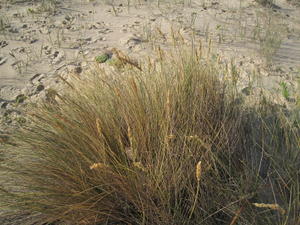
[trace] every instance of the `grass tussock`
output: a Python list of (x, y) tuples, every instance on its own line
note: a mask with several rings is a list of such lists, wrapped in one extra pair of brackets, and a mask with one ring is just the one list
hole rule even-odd
[(30, 123), (14, 136), (16, 147), (7, 148), (7, 156), (1, 170), (1, 205), (3, 210), (16, 213), (27, 212), (33, 215), (35, 224), (50, 224), (59, 221), (74, 224), (180, 225), (205, 224), (209, 225), (218, 224), (299, 224), (300, 201), (299, 196), (299, 134), (298, 127), (290, 124), (272, 105), (262, 102), (255, 108), (245, 107), (240, 104), (232, 86), (221, 78), (226, 71), (221, 68), (217, 61), (211, 61), (209, 57), (204, 57), (203, 51), (175, 49), (171, 54), (159, 50), (159, 56), (155, 62), (150, 60), (138, 68), (128, 63), (122, 73), (107, 73), (99, 68), (91, 71), (80, 80), (69, 83), (70, 91), (37, 108), (32, 110)]

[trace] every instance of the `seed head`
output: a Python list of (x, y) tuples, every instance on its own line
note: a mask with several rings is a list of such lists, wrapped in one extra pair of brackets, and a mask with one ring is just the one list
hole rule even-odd
[(101, 133), (101, 123), (99, 118), (97, 118), (96, 121), (96, 126), (98, 134), (101, 135), (102, 131)]
[(285, 210), (277, 204), (273, 204), (257, 203), (253, 203), (254, 206), (260, 208), (268, 208), (273, 210), (277, 210), (278, 211), (283, 215), (285, 214)]
[(101, 163), (95, 163), (91, 165), (90, 168), (91, 170), (101, 168), (106, 168), (107, 166), (105, 164)]
[(196, 178), (198, 182), (200, 182), (202, 170), (201, 165), (201, 161), (199, 161), (196, 166)]

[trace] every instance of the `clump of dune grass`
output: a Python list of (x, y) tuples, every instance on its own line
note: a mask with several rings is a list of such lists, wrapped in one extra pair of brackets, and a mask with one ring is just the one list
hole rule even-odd
[(213, 59), (202, 49), (177, 47), (170, 53), (158, 49), (158, 57), (140, 64), (126, 63), (123, 72), (107, 72), (98, 67), (87, 73), (80, 79), (66, 83), (70, 90), (62, 95), (56, 94), (53, 100), (32, 109), (29, 123), (12, 138), (16, 146), (7, 147), (6, 157), (1, 167), (1, 209), (8, 214), (27, 213), (32, 216), (32, 224), (53, 224), (57, 222), (75, 224), (187, 225), (200, 224), (291, 224), (298, 219), (300, 206), (299, 195), (299, 131), (297, 126), (289, 124), (285, 116), (265, 100), (257, 103), (256, 107), (243, 106), (236, 90), (227, 79), (223, 79), (226, 71), (217, 59)]

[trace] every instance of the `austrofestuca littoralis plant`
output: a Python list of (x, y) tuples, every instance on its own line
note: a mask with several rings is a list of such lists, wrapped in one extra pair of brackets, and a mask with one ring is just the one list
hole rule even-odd
[[(138, 64), (118, 50), (120, 60), (125, 64), (122, 70), (107, 70), (98, 64), (81, 76), (72, 76), (72, 80), (64, 80), (66, 87), (63, 93), (54, 93), (49, 101), (30, 109), (29, 123), (13, 135), (13, 146), (6, 146), (6, 153), (11, 159), (1, 162), (0, 179), (1, 210), (7, 214), (26, 212), (34, 223), (41, 224), (57, 222), (76, 224), (99, 224), (168, 225), (172, 224), (185, 225), (211, 225), (220, 224), (221, 219), (226, 224), (259, 224), (266, 225), (281, 224), (285, 221), (292, 224), (296, 221), (300, 206), (298, 199), (299, 187), (299, 134), (297, 127), (293, 127), (284, 116), (280, 117), (276, 107), (266, 102), (258, 102), (255, 107), (241, 105), (238, 93), (229, 85), (230, 79), (219, 79), (226, 71), (219, 60), (210, 56), (212, 49), (207, 50), (195, 41), (193, 46), (183, 44), (180, 38), (176, 38), (172, 49), (166, 51), (162, 48), (157, 48), (157, 54)], [(282, 208), (287, 213), (281, 214), (270, 207), (275, 205), (274, 201), (278, 201), (277, 209)], [(266, 205), (252, 205), (256, 203)], [(264, 208), (257, 206), (270, 206)]]

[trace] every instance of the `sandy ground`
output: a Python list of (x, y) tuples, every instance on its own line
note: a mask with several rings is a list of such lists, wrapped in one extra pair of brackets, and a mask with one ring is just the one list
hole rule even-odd
[[(211, 41), (215, 54), (225, 62), (236, 64), (240, 75), (239, 88), (245, 95), (250, 95), (256, 92), (249, 92), (249, 81), (253, 81), (250, 88), (262, 88), (268, 91), (277, 103), (284, 104), (295, 101), (292, 94), (299, 89), (297, 81), (300, 77), (300, 9), (288, 3), (284, 0), (277, 0), (275, 5), (269, 8), (263, 7), (254, 1), (246, 0), (220, 0), (216, 1), (198, 0), (178, 3), (162, 1), (158, 7), (157, 1), (133, 1), (128, 8), (127, 1), (116, 1), (113, 8), (108, 1), (66, 0), (55, 6), (48, 2), (41, 4), (42, 1), (2, 0), (0, 4), (0, 143), (14, 128), (19, 126), (22, 121), (22, 105), (30, 101), (35, 101), (46, 97), (47, 90), (63, 86), (58, 76), (81, 76), (83, 70), (88, 69), (95, 61), (95, 57), (107, 52), (114, 48), (121, 50), (133, 58), (139, 60), (148, 55), (154, 47), (160, 45), (166, 47), (171, 46), (171, 29), (176, 30), (189, 41), (192, 34), (206, 46)], [(291, 93), (290, 100), (284, 99), (280, 89), (283, 81)]]
[(175, 27), (183, 33), (187, 33), (194, 29), (196, 35), (206, 40), (211, 38), (215, 40), (214, 47), (221, 50), (223, 54), (235, 59), (240, 58), (246, 58), (261, 64), (263, 60), (259, 52), (261, 47), (258, 39), (269, 28), (266, 23), (270, 23), (271, 35), (280, 36), (281, 45), (273, 57), (274, 64), (288, 68), (298, 69), (300, 58), (300, 41), (299, 37), (300, 25), (300, 10), (284, 1), (279, 1), (270, 14), (263, 8), (251, 1), (234, 0), (230, 1), (207, 1), (204, 8), (201, 0), (195, 1), (189, 5), (161, 3), (159, 8), (155, 2), (132, 3), (128, 10), (126, 2), (115, 3), (116, 16), (111, 6), (97, 1), (67, 0), (52, 9), (50, 3), (42, 6), (38, 3), (0, 3), (0, 17), (4, 28), (0, 32), (0, 100), (5, 101), (14, 100), (18, 94), (28, 94), (24, 88), (31, 83), (41, 84), (45, 83), (46, 88), (53, 76), (66, 69), (71, 69), (68, 65), (79, 66), (85, 66), (102, 52), (113, 47), (123, 50), (130, 55), (138, 55), (154, 44), (165, 44), (163, 40), (157, 38), (155, 33), (158, 28), (166, 35), (170, 32), (171, 26)]

